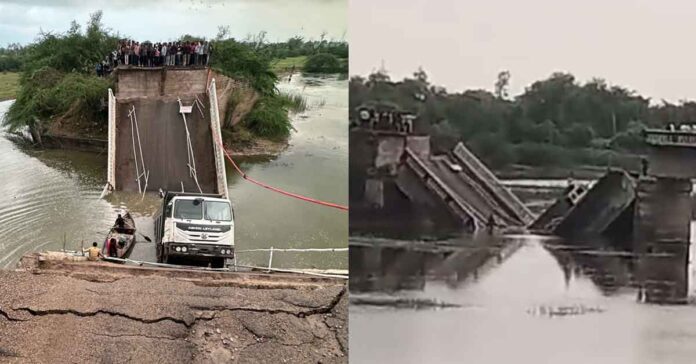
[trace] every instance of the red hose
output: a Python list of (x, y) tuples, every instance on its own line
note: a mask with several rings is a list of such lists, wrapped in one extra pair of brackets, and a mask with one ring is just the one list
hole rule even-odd
[(330, 207), (342, 210), (348, 211), (349, 207), (329, 202), (319, 200), (283, 190), (266, 184), (256, 180), (246, 175), (238, 166), (231, 157), (227, 150), (224, 147), (221, 141), (218, 141), (225, 155), (230, 162), (240, 175), (245, 179), (257, 185), (275, 192), (277, 192), (290, 197), (324, 206)]

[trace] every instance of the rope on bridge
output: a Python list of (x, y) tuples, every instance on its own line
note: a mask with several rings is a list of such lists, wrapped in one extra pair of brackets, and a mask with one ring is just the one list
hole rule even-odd
[[(135, 107), (133, 104), (132, 107), (128, 114), (131, 124), (131, 134), (132, 138), (133, 150), (136, 172), (136, 178), (138, 183), (139, 193), (142, 193), (144, 198), (149, 178), (149, 172), (145, 166), (144, 159), (142, 151), (141, 140), (139, 133), (139, 129)], [(139, 152), (141, 161), (142, 173), (140, 172), (138, 164), (138, 154), (135, 147), (135, 139), (137, 138)], [(141, 185), (141, 178), (144, 178), (144, 189)]]
[(227, 158), (239, 174), (246, 180), (259, 186), (284, 195), (304, 201), (320, 205), (347, 211), (349, 210), (348, 206), (338, 204), (324, 201), (305, 196), (280, 189), (261, 182), (250, 177), (242, 171), (232, 158), (229, 153), (224, 147), (222, 141), (215, 136), (216, 142), (217, 142)]
[[(183, 119), (186, 135), (187, 148), (188, 160), (189, 174), (194, 180), (198, 188), (200, 193), (202, 193), (202, 190), (198, 182), (193, 148), (189, 130), (187, 124), (186, 116), (186, 112), (190, 112), (192, 110), (185, 110), (185, 109), (180, 98), (179, 97), (178, 101), (180, 109), (179, 111)], [(183, 181), (182, 183), (182, 192), (183, 190)], [(201, 113), (203, 115), (202, 110)], [(200, 111), (200, 105), (199, 108)]]

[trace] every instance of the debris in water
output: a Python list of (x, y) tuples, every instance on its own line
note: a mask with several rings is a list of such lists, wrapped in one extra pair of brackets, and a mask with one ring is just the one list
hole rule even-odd
[(406, 298), (393, 298), (361, 297), (351, 297), (350, 300), (351, 304), (356, 305), (363, 305), (389, 307), (413, 309), (438, 308), (447, 308), (462, 307), (459, 304), (449, 303), (432, 299)]
[(527, 313), (537, 316), (547, 316), (551, 317), (558, 316), (569, 316), (582, 315), (590, 313), (601, 313), (605, 311), (605, 309), (598, 307), (588, 307), (583, 305), (561, 306), (547, 306), (541, 305), (527, 310)]

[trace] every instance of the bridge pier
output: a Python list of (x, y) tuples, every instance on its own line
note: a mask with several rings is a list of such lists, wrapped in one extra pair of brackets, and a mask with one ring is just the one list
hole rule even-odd
[(634, 225), (634, 249), (640, 256), (638, 275), (645, 290), (645, 298), (647, 302), (670, 303), (685, 303), (688, 295), (688, 268), (690, 237), (691, 199), (692, 184), (690, 179), (663, 177), (642, 177), (638, 180)]

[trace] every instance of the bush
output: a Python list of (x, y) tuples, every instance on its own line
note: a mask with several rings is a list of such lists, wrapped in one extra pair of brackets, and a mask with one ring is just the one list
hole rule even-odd
[(517, 156), (517, 162), (524, 165), (543, 166), (557, 166), (561, 167), (568, 166), (572, 163), (573, 159), (570, 151), (560, 146), (550, 144), (534, 143), (523, 143), (515, 146), (514, 152)]
[(65, 74), (49, 67), (44, 67), (27, 75), (20, 90), (16, 101), (9, 110), (3, 122), (13, 130), (17, 130), (25, 126), (34, 126), (37, 121), (45, 122), (55, 117), (68, 118), (76, 122), (83, 121), (106, 121), (106, 114), (104, 108), (104, 100), (111, 83), (108, 79), (76, 73)]
[(90, 121), (107, 120), (102, 101), (106, 96), (111, 81), (93, 76), (93, 66), (115, 47), (117, 42), (115, 37), (101, 27), (101, 11), (92, 14), (84, 32), (80, 32), (80, 26), (73, 22), (70, 29), (65, 34), (42, 33), (37, 41), (24, 49), (25, 64), (20, 80), (20, 86), (16, 101), (12, 105), (2, 122), (12, 130), (17, 130), (26, 126), (39, 132), (46, 127), (48, 122), (57, 117), (74, 121), (86, 120)]
[(256, 52), (248, 45), (238, 42), (232, 38), (227, 40), (217, 41), (213, 43), (213, 55), (211, 55), (211, 67), (228, 77), (246, 80), (255, 90), (264, 95), (270, 95), (276, 92), (277, 75), (271, 69), (269, 59)]
[(288, 107), (285, 100), (277, 95), (266, 95), (259, 99), (252, 110), (246, 117), (243, 125), (257, 135), (273, 139), (281, 139), (289, 136), (292, 127), (288, 115)]
[(309, 57), (305, 63), (304, 71), (311, 73), (340, 73), (348, 70), (344, 70), (344, 66), (340, 60), (332, 54), (326, 53), (319, 53)]
[(564, 134), (569, 145), (569, 146), (579, 148), (589, 147), (594, 137), (594, 131), (591, 126), (584, 124), (580, 124), (576, 123), (566, 130), (565, 130)]
[(282, 101), (285, 106), (290, 110), (296, 112), (301, 112), (306, 111), (308, 107), (306, 100), (302, 95), (293, 93), (283, 93), (281, 92), (278, 96)]
[(471, 141), (471, 147), (475, 155), (482, 159), (489, 167), (496, 168), (501, 168), (513, 163), (515, 163), (515, 155), (511, 144), (506, 143), (504, 137), (499, 134), (488, 133), (481, 135)]

